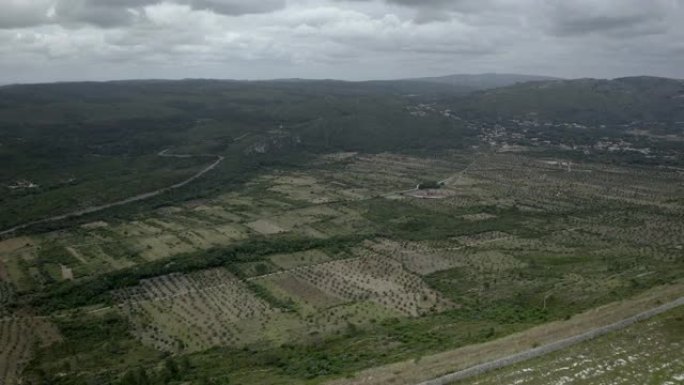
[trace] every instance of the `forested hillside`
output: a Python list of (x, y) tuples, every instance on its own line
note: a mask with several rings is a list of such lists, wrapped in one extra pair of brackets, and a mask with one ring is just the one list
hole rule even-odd
[(490, 120), (503, 119), (529, 119), (554, 122), (569, 122), (591, 124), (625, 124), (635, 121), (676, 123), (684, 121), (684, 81), (680, 80), (648, 77), (634, 77), (609, 80), (590, 79), (541, 81), (519, 84), (508, 87), (478, 92), (453, 101), (454, 110), (464, 117)]

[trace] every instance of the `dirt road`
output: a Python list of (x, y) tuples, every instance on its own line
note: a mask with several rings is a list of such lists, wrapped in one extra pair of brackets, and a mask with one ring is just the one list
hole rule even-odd
[(25, 223), (2, 231), (0, 231), (0, 237), (34, 225), (67, 219), (93, 213), (114, 207), (123, 205), (151, 198), (172, 190), (180, 188), (192, 182), (218, 166), (224, 159), (222, 155), (202, 154), (197, 155), (187, 154), (168, 154), (168, 148), (158, 153), (157, 155), (163, 157), (185, 158), (200, 157), (215, 158), (214, 162), (209, 165), (188, 178), (178, 183), (149, 192), (140, 194), (121, 200), (97, 206), (90, 207), (73, 211), (69, 213), (58, 215), (43, 219)]
[(419, 360), (411, 359), (362, 370), (353, 376), (329, 381), (325, 385), (443, 385), (491, 370), (549, 353), (604, 334), (624, 328), (634, 323), (664, 312), (684, 304), (684, 282), (652, 288), (632, 298), (608, 304), (578, 314), (567, 320), (550, 322), (494, 340), (479, 344), (469, 345), (435, 354), (423, 356)]
[(567, 338), (545, 345), (474, 366), (466, 369), (447, 374), (437, 378), (419, 383), (418, 385), (446, 385), (497, 369), (551, 353), (594, 338), (619, 330), (623, 329), (633, 324), (647, 319), (684, 305), (684, 296), (676, 300), (614, 323), (597, 328), (578, 335)]

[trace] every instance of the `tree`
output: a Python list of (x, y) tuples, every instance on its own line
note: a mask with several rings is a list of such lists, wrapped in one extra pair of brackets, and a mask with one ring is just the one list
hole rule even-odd
[(268, 268), (264, 263), (260, 263), (258, 264), (257, 264), (255, 269), (258, 276), (259, 275), (264, 275), (268, 272)]
[(183, 356), (180, 360), (180, 365), (179, 365), (181, 374), (182, 373), (185, 373), (191, 370), (192, 366), (190, 361), (187, 356)]
[(177, 364), (173, 358), (169, 357), (164, 361), (164, 368), (163, 377), (166, 383), (167, 382), (174, 379), (178, 379), (180, 373), (179, 368)]

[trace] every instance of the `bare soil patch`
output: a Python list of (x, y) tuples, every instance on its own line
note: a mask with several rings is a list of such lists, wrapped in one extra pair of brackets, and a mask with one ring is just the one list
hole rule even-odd
[(476, 214), (468, 214), (461, 216), (465, 219), (471, 221), (479, 221), (493, 219), (497, 217), (496, 215), (485, 213), (480, 213)]
[(95, 229), (108, 227), (110, 225), (106, 222), (104, 221), (95, 221), (93, 222), (92, 222), (81, 225), (81, 228), (88, 230), (92, 230)]
[(246, 224), (247, 228), (248, 227), (259, 233), (266, 235), (282, 233), (288, 231), (274, 223), (266, 219), (259, 219), (257, 220)]
[(35, 246), (34, 242), (28, 237), (15, 237), (17, 238), (12, 238), (0, 241), (0, 254), (11, 253), (17, 251), (21, 249)]
[(308, 305), (318, 308), (326, 308), (346, 302), (340, 298), (336, 297), (324, 292), (316, 287), (289, 274), (279, 274), (272, 277), (272, 282), (296, 301), (300, 299)]

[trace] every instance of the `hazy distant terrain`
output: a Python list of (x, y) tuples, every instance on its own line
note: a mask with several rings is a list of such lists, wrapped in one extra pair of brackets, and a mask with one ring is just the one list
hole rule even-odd
[(464, 88), (472, 90), (483, 90), (511, 86), (520, 83), (539, 81), (561, 80), (553, 77), (530, 75), (508, 74), (504, 74), (488, 73), (490, 74), (468, 75), (460, 75), (460, 74), (437, 77), (429, 77), (412, 79), (413, 81), (440, 84), (444, 84), (452, 86), (456, 88)]
[[(0, 237), (0, 384), (415, 384), (454, 370), (597, 328), (682, 297), (684, 288), (684, 81), (649, 77), (562, 80), (535, 76), (486, 74), (390, 81), (351, 82), (292, 79), (268, 81), (164, 80), (8, 85), (0, 89), (0, 232), (20, 226)], [(616, 357), (630, 362), (617, 372), (628, 380), (643, 379), (631, 374), (656, 368), (679, 347), (671, 344), (681, 333), (681, 311), (677, 309), (652, 321), (500, 372), (472, 379), (472, 383), (489, 384), (507, 380), (541, 384), (526, 371), (557, 371), (579, 353), (598, 363), (611, 359), (609, 345), (625, 350)], [(657, 356), (645, 359), (629, 346), (642, 333), (654, 336), (635, 345), (645, 351), (658, 344)], [(680, 372), (659, 370), (663, 381), (679, 378)]]

